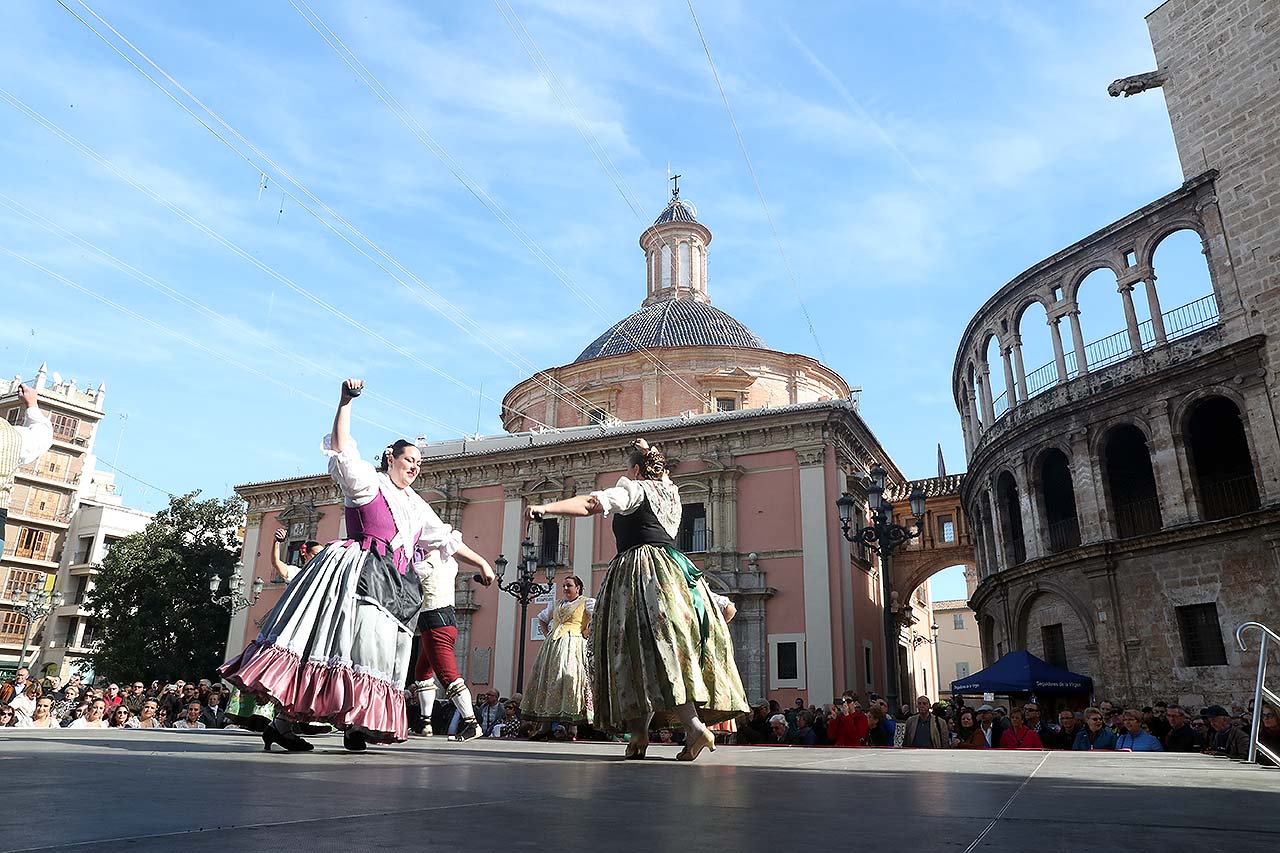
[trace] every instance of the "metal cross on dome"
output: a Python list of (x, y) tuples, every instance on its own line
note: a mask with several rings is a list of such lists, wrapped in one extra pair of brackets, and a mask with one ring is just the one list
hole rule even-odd
[(678, 198), (679, 193), (678, 180), (683, 175), (675, 174), (668, 179), (673, 182), (672, 198)]

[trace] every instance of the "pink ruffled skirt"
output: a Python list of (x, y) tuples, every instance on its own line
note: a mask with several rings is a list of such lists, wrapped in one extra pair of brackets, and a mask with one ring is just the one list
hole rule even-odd
[(407, 678), (413, 643), (413, 632), (373, 598), (356, 594), (359, 578), (368, 560), (391, 560), (360, 548), (359, 542), (332, 543), (290, 585), (265, 621), (257, 638), (219, 669), (224, 678), (259, 701), (275, 700), (288, 718), (302, 722), (328, 722), (342, 730), (355, 729), (373, 743), (401, 742), (407, 739), (407, 718), (403, 687)]

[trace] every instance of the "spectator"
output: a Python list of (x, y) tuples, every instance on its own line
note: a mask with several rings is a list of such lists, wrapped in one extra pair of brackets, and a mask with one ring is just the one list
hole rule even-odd
[(903, 741), (904, 747), (917, 748), (948, 748), (950, 744), (950, 735), (946, 720), (932, 712), (931, 703), (928, 697), (920, 696), (916, 701), (917, 712), (909, 717), (905, 723), (906, 730)]
[(97, 698), (89, 702), (84, 714), (70, 724), (69, 728), (108, 728), (106, 717), (106, 704), (104, 699)]
[(1166, 718), (1170, 728), (1166, 734), (1163, 741), (1164, 750), (1168, 752), (1181, 753), (1197, 753), (1202, 751), (1205, 745), (1204, 737), (1189, 724), (1189, 716), (1181, 706), (1173, 705), (1166, 708)]
[(61, 689), (61, 680), (56, 676), (50, 675), (43, 680), (42, 687), (42, 695), (51, 697), (58, 693)]
[(816, 746), (818, 741), (817, 734), (814, 728), (814, 714), (808, 710), (801, 710), (796, 716), (796, 731), (791, 737), (791, 742), (796, 745), (803, 746)]
[(960, 744), (961, 748), (987, 749), (996, 747), (999, 743), (1000, 734), (995, 725), (995, 716), (993, 707), (989, 704), (983, 704), (978, 708), (977, 715), (978, 725), (970, 736), (967, 742)]
[(784, 713), (788, 723), (789, 728), (793, 733), (798, 727), (798, 716), (804, 709), (804, 699), (797, 697), (793, 702), (793, 706)]
[(1168, 718), (1168, 703), (1161, 701), (1156, 701), (1152, 708), (1151, 716), (1148, 722), (1148, 730), (1163, 743), (1172, 726)]
[(782, 714), (775, 714), (769, 719), (770, 727), (770, 734), (766, 742), (772, 744), (784, 744), (788, 742), (787, 725), (786, 717)]
[(35, 710), (36, 704), (41, 695), (40, 686), (36, 681), (27, 681), (22, 692), (10, 701), (9, 706), (15, 713), (15, 726), (25, 727), (31, 720)]
[(500, 702), (500, 696), (496, 690), (491, 689), (481, 695), (482, 703), (475, 709), (478, 729), (481, 737), (489, 736), (493, 727), (502, 721), (505, 715), (505, 708)]
[(978, 731), (978, 725), (975, 712), (971, 709), (962, 707), (959, 711), (955, 727), (952, 732), (951, 740), (954, 747), (963, 748), (972, 738), (974, 733)]
[(765, 742), (770, 733), (769, 720), (770, 716), (768, 703), (762, 700), (754, 706), (751, 713), (744, 723), (739, 726), (736, 738), (737, 744), (753, 744)]
[(213, 729), (221, 729), (227, 725), (225, 714), (225, 709), (222, 705), (222, 692), (220, 686), (213, 686), (208, 693), (208, 705), (204, 707), (199, 718), (206, 728)]
[(1128, 709), (1122, 713), (1122, 724), (1125, 730), (1117, 739), (1116, 749), (1137, 752), (1162, 752), (1163, 748), (1158, 738), (1142, 729), (1143, 713), (1134, 709)]
[(1078, 733), (1072, 750), (1115, 750), (1115, 735), (1105, 725), (1102, 711), (1098, 708), (1090, 708), (1084, 711), (1084, 728)]
[(1025, 716), (1022, 710), (1014, 707), (1009, 714), (1010, 727), (1000, 735), (999, 749), (1044, 749), (1044, 745), (1037, 734), (1025, 725)]
[(123, 696), (121, 695), (119, 686), (114, 683), (110, 683), (107, 688), (105, 693), (102, 698), (105, 700), (108, 712), (112, 711), (115, 707), (123, 702)]
[(860, 747), (865, 741), (869, 728), (868, 718), (850, 697), (844, 696), (833, 706), (828, 719), (826, 730), (828, 742), (838, 747)]
[(1041, 738), (1046, 748), (1054, 750), (1071, 750), (1081, 728), (1074, 712), (1068, 709), (1063, 709), (1059, 714), (1059, 726), (1052, 732), (1047, 733)]
[(1039, 705), (1033, 701), (1023, 704), (1024, 719), (1028, 729), (1036, 733), (1042, 743), (1046, 743), (1046, 736), (1054, 733), (1056, 728), (1053, 724), (1042, 720)]
[(127, 694), (123, 697), (122, 704), (129, 710), (131, 715), (135, 718), (140, 713), (141, 707), (146, 698), (144, 682), (136, 681), (132, 683)]
[(47, 696), (39, 699), (32, 717), (27, 726), (37, 728), (58, 728), (57, 720), (52, 715), (52, 708), (53, 700)]
[(7, 705), (0, 705), (0, 728), (16, 727), (17, 723), (17, 715), (13, 708)]
[(896, 742), (897, 721), (893, 719), (887, 701), (882, 697), (875, 700), (882, 713), (882, 718), (881, 727), (884, 728), (888, 738), (888, 745), (894, 745)]
[(28, 667), (20, 666), (16, 671), (13, 679), (0, 686), (0, 705), (7, 705), (15, 698), (19, 696), (25, 691), (29, 675)]
[[(1268, 703), (1264, 702), (1260, 710), (1261, 715), (1258, 738), (1260, 744), (1269, 748), (1272, 752), (1280, 754), (1280, 715), (1275, 707)], [(1275, 763), (1259, 753), (1259, 762), (1268, 765)]]
[(200, 719), (202, 711), (202, 704), (198, 701), (192, 701), (187, 706), (184, 715), (173, 723), (173, 728), (178, 729), (206, 729), (205, 725)]
[(63, 728), (68, 728), (77, 720), (84, 718), (87, 714), (92, 703), (92, 700), (86, 696), (81, 698), (68, 712), (61, 720), (60, 725)]
[(186, 689), (186, 685), (179, 682), (166, 686), (160, 701), (160, 710), (165, 711), (169, 720), (176, 720), (181, 713), (186, 701), (191, 701), (187, 698), (188, 694), (194, 698), (194, 686), (190, 694)]
[(885, 724), (887, 717), (883, 700), (872, 704), (868, 712), (868, 723), (869, 727), (866, 742), (867, 746), (880, 747), (890, 747), (894, 743), (892, 731)]
[(142, 704), (137, 721), (137, 727), (144, 729), (159, 728), (163, 726), (158, 718), (159, 707), (157, 700), (153, 698), (147, 698)]
[(73, 683), (68, 683), (61, 694), (53, 696), (53, 715), (60, 723), (70, 717), (79, 703), (79, 688)]
[(159, 727), (164, 728), (171, 728), (169, 713), (166, 707), (161, 707), (157, 708), (156, 719)]
[(1117, 737), (1124, 731), (1121, 720), (1121, 711), (1112, 709), (1112, 711), (1104, 715), (1104, 721), (1107, 727)]
[(1206, 708), (1203, 713), (1212, 731), (1205, 753), (1235, 758), (1246, 758), (1248, 753), (1249, 737), (1248, 733), (1233, 725), (1227, 710), (1218, 704)]
[(122, 703), (113, 708), (109, 715), (109, 727), (114, 728), (136, 728), (137, 724), (127, 707)]

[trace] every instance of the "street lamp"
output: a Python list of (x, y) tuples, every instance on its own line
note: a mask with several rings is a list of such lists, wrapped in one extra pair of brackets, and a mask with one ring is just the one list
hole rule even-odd
[(211, 574), (209, 582), (210, 593), (214, 596), (213, 603), (218, 606), (226, 608), (233, 614), (251, 606), (258, 600), (265, 586), (264, 580), (260, 577), (256, 577), (251, 586), (251, 595), (246, 597), (243, 593), (244, 587), (244, 579), (241, 572), (243, 565), (237, 562), (234, 573), (228, 578), (228, 593), (220, 596), (217, 594), (222, 582), (222, 577), (216, 573)]
[(898, 708), (897, 621), (891, 605), (892, 591), (890, 564), (893, 551), (904, 543), (921, 535), (920, 522), (925, 512), (926, 495), (918, 485), (912, 491), (909, 497), (910, 510), (917, 521), (916, 528), (912, 530), (892, 522), (889, 512), (891, 505), (884, 500), (887, 472), (878, 463), (870, 472), (871, 482), (866, 491), (868, 508), (871, 515), (871, 522), (868, 526), (855, 528), (853, 514), (855, 502), (851, 495), (844, 493), (836, 502), (844, 538), (851, 542), (861, 542), (874, 550), (880, 558), (882, 597), (884, 608), (884, 627), (886, 682), (886, 697), (891, 709)]
[(24, 637), (21, 651), (18, 661), (20, 667), (25, 665), (25, 658), (29, 645), (32, 625), (38, 620), (42, 619), (55, 609), (64, 605), (63, 592), (57, 591), (50, 593), (34, 585), (28, 588), (24, 588), (16, 595), (13, 610), (25, 619)]
[(528, 627), (528, 606), (538, 597), (554, 590), (555, 564), (549, 564), (544, 567), (546, 583), (538, 583), (536, 579), (538, 568), (537, 549), (527, 530), (521, 545), (521, 559), (517, 576), (510, 581), (503, 581), (508, 562), (504, 555), (499, 555), (494, 565), (498, 588), (514, 597), (520, 605), (521, 613), (517, 678), (515, 692), (522, 693), (525, 664), (525, 651)]

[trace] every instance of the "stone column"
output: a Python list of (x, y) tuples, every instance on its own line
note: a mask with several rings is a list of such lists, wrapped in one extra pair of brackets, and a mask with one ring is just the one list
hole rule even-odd
[(1152, 323), (1156, 346), (1167, 344), (1167, 337), (1157, 290), (1155, 285), (1156, 277), (1152, 272), (1143, 279)]
[(1013, 409), (1020, 401), (1016, 389), (1011, 358), (1012, 346), (1001, 345), (1000, 349), (1003, 366), (1005, 385), (1005, 392), (1007, 403), (1007, 409)]
[(974, 385), (966, 381), (965, 391), (966, 409), (966, 415), (970, 424), (970, 431), (972, 435), (975, 448), (982, 434), (982, 426), (978, 417), (977, 400), (977, 393)]
[(800, 522), (802, 554), (803, 591), (806, 644), (806, 694), (822, 697), (834, 694), (831, 604), (832, 595), (828, 546), (829, 512), (826, 483), (826, 445), (796, 448), (799, 472)]
[(996, 572), (1000, 572), (1007, 568), (1006, 556), (1004, 550), (1006, 538), (1003, 534), (1003, 529), (1001, 523), (1001, 515), (997, 509), (995, 484), (989, 481), (986, 485), (986, 497), (987, 509), (990, 514), (992, 541), (989, 545), (988, 558), (994, 553), (995, 565), (990, 568)]
[(1017, 388), (1020, 402), (1025, 402), (1029, 396), (1022, 350), (1020, 334), (1014, 334), (1012, 338), (1012, 350)]
[(1077, 376), (1083, 376), (1089, 372), (1085, 347), (1082, 331), (1079, 319), (1080, 312), (1077, 307), (1073, 307), (1068, 313), (1070, 320), (1073, 343), (1077, 366)]
[(1189, 486), (1189, 480), (1183, 477), (1173, 436), (1167, 400), (1158, 400), (1145, 408), (1151, 433), (1149, 441), (1149, 450), (1156, 483), (1162, 523), (1165, 527), (1192, 521), (1184, 488)]
[(1137, 355), (1143, 352), (1140, 332), (1132, 296), (1133, 282), (1118, 285), (1118, 291), (1122, 298), (1132, 355)]
[(993, 401), (990, 385), (990, 369), (984, 360), (978, 379), (978, 384), (982, 406), (982, 412), (985, 424), (989, 429), (994, 423), (995, 419)]
[(1058, 377), (1058, 384), (1063, 384), (1068, 381), (1068, 374), (1060, 327), (1060, 316), (1048, 320), (1054, 351), (1055, 361)]
[(1070, 446), (1070, 470), (1081, 540), (1082, 544), (1101, 542), (1111, 537), (1102, 517), (1102, 508), (1105, 504), (1102, 482), (1102, 459), (1093, 455), (1089, 447), (1088, 434), (1085, 430), (1078, 430), (1067, 435)]
[(1048, 553), (1042, 541), (1040, 519), (1040, 499), (1033, 488), (1032, 475), (1028, 461), (1025, 457), (1018, 460), (1017, 476), (1021, 479), (1020, 492), (1020, 508), (1022, 516), (1023, 537), (1027, 563)]
[[(497, 590), (497, 610), (492, 682), (492, 686), (503, 695), (509, 696), (515, 685), (515, 656), (517, 609), (514, 597)], [(519, 486), (505, 486), (504, 493), (501, 552), (510, 562), (509, 571), (515, 571), (521, 558), (522, 524), (524, 503)], [(519, 625), (521, 631), (527, 630), (526, 626)]]
[(573, 518), (573, 556), (572, 569), (574, 574), (583, 580), (585, 587), (583, 594), (589, 597), (592, 593), (593, 585), (593, 560), (595, 529), (597, 520), (595, 516)]

